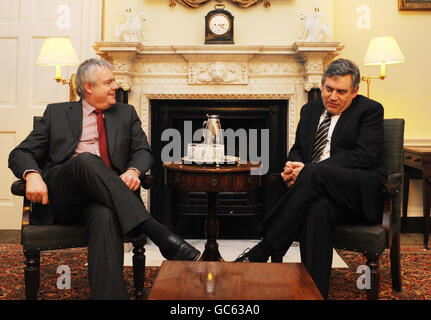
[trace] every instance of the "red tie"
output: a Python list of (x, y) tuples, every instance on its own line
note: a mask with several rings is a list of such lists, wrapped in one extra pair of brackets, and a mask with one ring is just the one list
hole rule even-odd
[(94, 111), (97, 115), (98, 140), (100, 156), (108, 167), (112, 170), (112, 167), (109, 158), (107, 144), (106, 132), (105, 125), (103, 117), (103, 111), (99, 109), (95, 109)]

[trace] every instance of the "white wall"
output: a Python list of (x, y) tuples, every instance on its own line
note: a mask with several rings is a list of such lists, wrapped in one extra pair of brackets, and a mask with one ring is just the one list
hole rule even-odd
[[(204, 44), (204, 38), (205, 15), (214, 8), (214, 2), (210, 2), (199, 8), (195, 9), (187, 8), (178, 4), (174, 7), (169, 7), (169, 1), (153, 0), (131, 0), (127, 1), (105, 0), (105, 14), (104, 37), (105, 41), (115, 41), (115, 25), (125, 21), (124, 10), (129, 4), (135, 14), (144, 11), (149, 20), (144, 25), (144, 31), (147, 35), (147, 44), (152, 45), (194, 44)], [(297, 40), (297, 35), (301, 31), (300, 16), (301, 11), (313, 12), (315, 2), (320, 4), (323, 22), (331, 23), (333, 19), (332, 0), (300, 0), (273, 0), (270, 7), (264, 7), (262, 3), (246, 9), (234, 5), (225, 1), (225, 9), (230, 11), (234, 16), (234, 36), (235, 44), (289, 45)]]
[[(101, 39), (102, 0), (0, 0), (0, 69), (2, 73), (0, 79), (0, 225), (0, 229), (21, 229), (22, 197), (11, 196), (10, 185), (16, 179), (8, 168), (8, 156), (11, 150), (28, 135), (32, 128), (33, 116), (42, 115), (48, 103), (68, 101), (68, 87), (55, 82), (55, 67), (39, 67), (35, 65), (38, 54), (45, 38), (53, 36), (62, 36), (70, 38), (81, 61), (90, 57), (96, 56), (92, 47), (93, 42)], [(76, 71), (76, 67), (62, 68), (62, 76), (68, 78)]]

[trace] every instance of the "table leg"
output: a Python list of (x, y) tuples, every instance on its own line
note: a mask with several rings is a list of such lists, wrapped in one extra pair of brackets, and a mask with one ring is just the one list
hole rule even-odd
[(218, 236), (219, 228), (219, 222), (217, 218), (216, 205), (216, 198), (217, 192), (208, 192), (208, 212), (206, 220), (205, 230), (207, 239), (204, 252), (199, 260), (204, 261), (224, 261), (220, 254), (218, 249), (218, 245), (216, 240)]
[(431, 186), (427, 181), (426, 177), (424, 175), (423, 180), (423, 211), (425, 228), (424, 229), (424, 245), (426, 249), (429, 249), (428, 244), (428, 240), (430, 229), (429, 231), (430, 225), (430, 212), (431, 190)]
[(405, 167), (404, 170), (404, 176), (403, 195), (403, 203), (402, 214), (401, 225), (402, 233), (406, 233), (406, 225), (407, 215), (408, 201), (409, 191), (409, 187), (410, 177)]

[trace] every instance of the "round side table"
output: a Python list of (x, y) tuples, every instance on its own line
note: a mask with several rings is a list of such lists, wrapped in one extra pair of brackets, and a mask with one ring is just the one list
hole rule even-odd
[(216, 197), (218, 192), (238, 192), (245, 191), (257, 188), (261, 185), (261, 175), (251, 174), (252, 168), (258, 170), (261, 165), (249, 163), (244, 164), (222, 165), (218, 167), (213, 165), (205, 165), (174, 163), (167, 163), (163, 164), (165, 171), (165, 185), (171, 188), (192, 192), (206, 192), (208, 196), (208, 212), (205, 224), (205, 229), (207, 240), (204, 251), (200, 259), (203, 261), (223, 261), (218, 249), (217, 238), (219, 230), (219, 223), (216, 212)]

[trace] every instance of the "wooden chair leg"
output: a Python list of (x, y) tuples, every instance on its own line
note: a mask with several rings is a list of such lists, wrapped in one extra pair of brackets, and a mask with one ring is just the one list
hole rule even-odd
[(402, 288), (401, 272), (400, 257), (400, 232), (398, 232), (394, 237), (392, 241), (392, 245), (390, 250), (391, 270), (392, 286), (393, 290), (400, 292), (401, 292)]
[(137, 300), (143, 300), (144, 298), (145, 269), (146, 258), (145, 255), (145, 247), (144, 249), (145, 242), (139, 242), (135, 241), (137, 242), (133, 242), (133, 270), (134, 276), (135, 298)]
[(37, 300), (40, 283), (40, 252), (39, 251), (35, 252), (24, 252), (25, 259), (24, 263), (25, 263), (24, 273), (25, 281), (25, 294), (27, 300)]
[(374, 254), (367, 254), (365, 255), (367, 260), (366, 265), (370, 268), (371, 276), (371, 288), (367, 290), (367, 300), (378, 300), (379, 298), (380, 273), (380, 262), (379, 264), (380, 255)]

